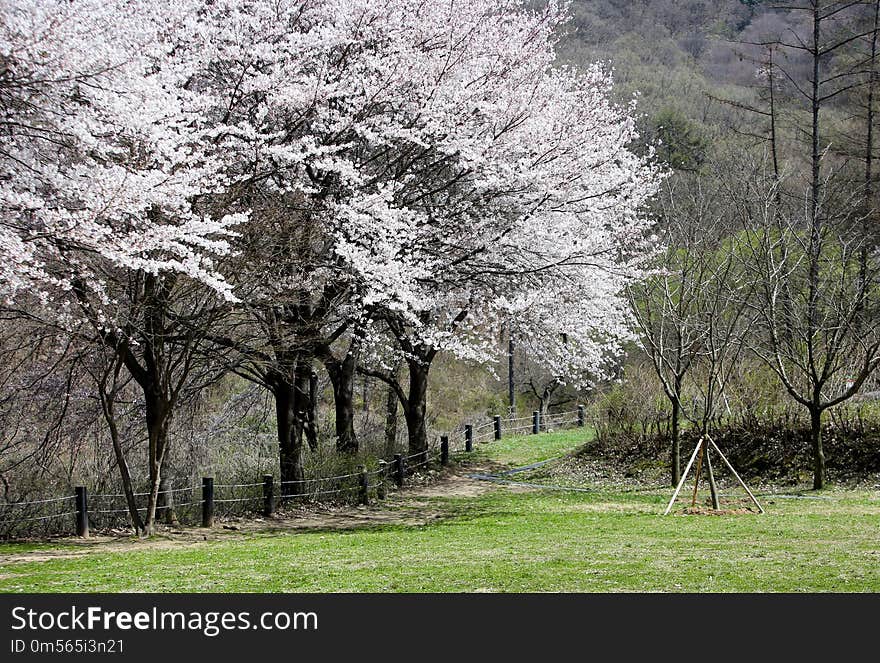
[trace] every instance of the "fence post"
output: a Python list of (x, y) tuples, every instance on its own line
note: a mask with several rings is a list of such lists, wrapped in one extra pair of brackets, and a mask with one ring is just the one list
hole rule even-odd
[(367, 473), (366, 466), (359, 466), (359, 503), (363, 505), (369, 505), (369, 478)]
[(585, 406), (579, 404), (577, 408), (578, 419), (577, 423), (578, 427), (585, 427)]
[(213, 523), (214, 501), (214, 480), (210, 477), (204, 477), (202, 483), (202, 527), (212, 527)]
[(448, 436), (443, 435), (440, 439), (440, 458), (442, 466), (448, 466), (449, 462), (449, 440)]
[(465, 425), (465, 449), (468, 453), (473, 451), (473, 425)]
[(533, 411), (533, 418), (532, 433), (537, 435), (540, 431), (540, 411)]
[(89, 535), (87, 497), (87, 491), (85, 487), (80, 486), (75, 488), (76, 534), (80, 537), (87, 538)]
[(380, 459), (378, 471), (376, 491), (378, 500), (382, 500), (386, 498), (386, 492), (385, 481), (386, 481), (388, 472), (387, 467), (387, 462)]
[(501, 440), (502, 435), (501, 424), (501, 415), (494, 415), (494, 440)]
[(395, 480), (398, 487), (402, 487), (405, 477), (405, 468), (403, 456), (400, 454), (395, 454), (394, 459), (394, 468)]
[(263, 514), (265, 517), (269, 517), (273, 516), (275, 510), (274, 487), (273, 475), (263, 475)]

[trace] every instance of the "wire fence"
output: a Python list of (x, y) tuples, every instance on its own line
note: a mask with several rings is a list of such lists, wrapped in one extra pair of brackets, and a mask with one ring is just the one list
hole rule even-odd
[[(584, 408), (580, 405), (577, 410), (548, 414), (533, 413), (532, 417), (494, 417), (490, 421), (463, 425), (440, 437), (439, 444), (420, 451), (377, 461), (374, 466), (332, 476), (304, 477), (275, 482), (272, 476), (264, 476), (261, 481), (238, 483), (214, 483), (212, 478), (203, 479), (202, 483), (182, 486), (160, 486), (155, 505), (157, 522), (172, 524), (211, 524), (214, 518), (221, 519), (258, 514), (273, 515), (276, 504), (315, 503), (364, 503), (383, 498), (389, 488), (402, 486), (420, 472), (449, 463), (451, 455), (471, 452), (476, 444), (486, 444), (505, 436), (526, 435), (585, 424)], [(136, 510), (142, 523), (147, 518), (150, 491), (102, 493), (90, 493), (79, 487), (75, 494), (53, 497), (0, 503), (0, 538), (32, 537), (42, 538), (94, 531), (131, 530), (133, 521), (132, 510)]]

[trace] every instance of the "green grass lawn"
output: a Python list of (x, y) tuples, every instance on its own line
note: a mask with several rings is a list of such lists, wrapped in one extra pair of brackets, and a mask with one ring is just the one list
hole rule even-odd
[[(82, 544), (0, 545), (0, 587), (0, 591), (302, 592), (647, 591), (880, 591), (880, 495), (876, 492), (829, 491), (827, 500), (765, 498), (766, 515), (660, 517), (669, 490), (631, 491), (600, 489), (590, 493), (513, 491), (500, 486), (476, 497), (421, 498), (414, 504), (401, 495), (392, 500), (390, 508), (430, 510), (440, 515), (428, 524), (375, 526), (342, 531), (272, 532), (183, 545), (136, 544), (121, 552), (95, 552), (29, 562), (28, 555), (84, 549)], [(476, 459), (520, 466), (565, 453), (584, 439), (582, 431), (503, 440), (477, 449)]]
[(506, 437), (498, 441), (475, 445), (473, 458), (478, 461), (490, 461), (512, 467), (517, 467), (540, 462), (562, 456), (575, 450), (583, 444), (590, 433), (582, 429), (537, 435), (525, 435)]

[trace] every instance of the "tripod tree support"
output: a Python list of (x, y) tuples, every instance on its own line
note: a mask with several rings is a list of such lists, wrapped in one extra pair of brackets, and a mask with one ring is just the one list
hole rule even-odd
[(712, 439), (710, 436), (709, 441), (722, 460), (734, 476), (737, 479), (758, 509), (761, 514), (766, 513), (762, 507), (746, 484), (742, 479)]
[(692, 507), (696, 507), (696, 501), (700, 484), (702, 477), (702, 467), (704, 456), (707, 456), (706, 449), (707, 445), (704, 439), (703, 438), (698, 446), (699, 450), (697, 460), (697, 466), (695, 472), (695, 482), (692, 499)]
[(698, 452), (702, 447), (702, 437), (696, 445), (684, 472), (664, 514), (662, 515), (668, 515), (683, 486), (693, 464)]
[(718, 510), (719, 506), (714, 476), (708, 454), (710, 443), (711, 446), (744, 489), (761, 514), (766, 513), (753, 494), (711, 437), (705, 434), (697, 443), (684, 472), (668, 505), (663, 515), (668, 515), (671, 511), (673, 506), (681, 491), (699, 452), (700, 459), (695, 481), (694, 496), (691, 504), (695, 504), (697, 492), (699, 486), (702, 462), (704, 455), (706, 459), (709, 472), (709, 480), (712, 496), (713, 508)]

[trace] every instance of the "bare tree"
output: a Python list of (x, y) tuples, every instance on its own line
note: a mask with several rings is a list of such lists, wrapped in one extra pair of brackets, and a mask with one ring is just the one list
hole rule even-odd
[[(855, 395), (880, 361), (877, 323), (876, 254), (865, 238), (863, 220), (873, 207), (873, 201), (866, 202), (872, 188), (847, 177), (847, 164), (831, 151), (833, 137), (826, 118), (831, 108), (856, 90), (868, 87), (869, 99), (874, 88), (878, 7), (876, 2), (834, 2), (827, 0), (802, 0), (778, 8), (802, 16), (804, 29), (761, 44), (809, 60), (809, 73), (803, 78), (777, 63), (776, 71), (788, 81), (808, 120), (808, 129), (798, 134), (807, 139), (806, 151), (793, 150), (787, 175), (780, 175), (780, 165), (774, 164), (772, 179), (767, 177), (762, 163), (751, 169), (752, 181), (741, 186), (735, 198), (747, 235), (746, 246), (750, 248), (752, 277), (758, 285), (754, 306), (761, 334), (753, 344), (756, 353), (775, 371), (789, 396), (809, 410), (815, 490), (825, 487), (825, 457), (821, 434), (823, 412)], [(866, 183), (872, 179), (873, 127), (866, 132)], [(806, 181), (797, 181), (798, 162), (806, 164)], [(858, 56), (867, 38), (868, 55)], [(774, 156), (784, 151), (774, 144)]]
[[(680, 480), (680, 445), (682, 422), (687, 419), (704, 434), (708, 431), (733, 365), (740, 354), (743, 315), (749, 282), (742, 280), (724, 203), (715, 187), (703, 177), (679, 176), (668, 184), (660, 202), (661, 223), (667, 248), (650, 276), (629, 289), (629, 296), (643, 347), (650, 360), (670, 405), (671, 483), (676, 486)], [(685, 403), (688, 386), (700, 396), (692, 404)]]
[[(777, 375), (789, 396), (808, 410), (810, 418), (815, 490), (825, 486), (825, 457), (822, 440), (822, 419), (824, 412), (855, 396), (880, 362), (880, 298), (877, 291), (880, 273), (876, 252), (864, 253), (866, 239), (859, 231), (861, 225), (845, 214), (859, 209), (859, 202), (848, 187), (832, 188), (826, 180), (820, 202), (823, 209), (835, 208), (842, 211), (833, 223), (827, 218), (819, 230), (804, 226), (802, 212), (813, 204), (806, 192), (800, 206), (786, 196), (780, 209), (775, 187), (757, 184), (742, 195), (739, 208), (746, 226), (747, 267), (756, 286), (752, 306), (757, 323), (750, 341), (751, 348)], [(825, 198), (835, 193), (839, 200)]]

